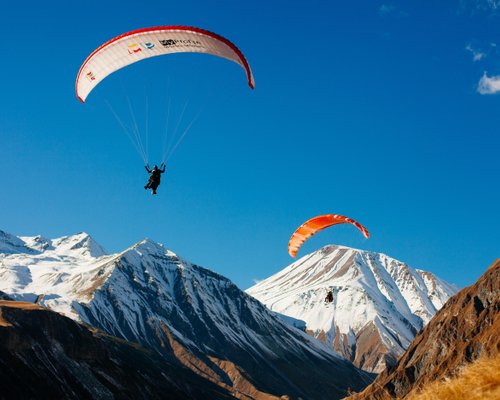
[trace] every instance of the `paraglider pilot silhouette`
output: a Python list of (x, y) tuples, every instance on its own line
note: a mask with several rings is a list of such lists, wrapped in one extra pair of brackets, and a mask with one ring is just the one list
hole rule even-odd
[(150, 175), (148, 182), (144, 187), (144, 189), (152, 189), (152, 194), (155, 195), (158, 193), (156, 191), (161, 181), (161, 173), (162, 175), (165, 171), (165, 167), (166, 168), (164, 163), (160, 164), (163, 168), (161, 169), (160, 170), (156, 164), (151, 171), (148, 164), (147, 166), (146, 164), (145, 168)]
[(333, 289), (329, 289), (327, 292), (324, 302), (325, 304), (329, 304), (333, 302)]

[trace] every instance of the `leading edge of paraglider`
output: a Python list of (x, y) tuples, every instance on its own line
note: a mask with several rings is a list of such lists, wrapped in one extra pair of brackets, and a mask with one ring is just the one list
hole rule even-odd
[(288, 245), (288, 252), (291, 257), (295, 258), (299, 249), (304, 243), (306, 241), (317, 233), (325, 229), (338, 224), (342, 224), (346, 223), (351, 224), (358, 228), (367, 240), (370, 236), (368, 230), (358, 222), (348, 217), (337, 214), (323, 214), (310, 219), (297, 228), (290, 238)]
[(176, 25), (170, 26), (158, 26), (133, 30), (112, 38), (100, 46), (87, 57), (80, 68), (75, 83), (75, 89), (76, 95), (80, 102), (85, 103), (85, 101), (78, 93), (78, 84), (82, 72), (88, 62), (99, 52), (111, 44), (123, 38), (141, 34), (141, 33), (163, 31), (172, 31), (176, 30), (185, 31), (191, 31), (197, 33), (206, 35), (220, 41), (228, 46), (237, 54), (241, 61), (246, 72), (248, 84), (251, 89), (255, 89), (255, 81), (248, 62), (246, 58), (239, 48), (232, 42), (222, 36), (210, 31), (200, 28), (190, 26)]

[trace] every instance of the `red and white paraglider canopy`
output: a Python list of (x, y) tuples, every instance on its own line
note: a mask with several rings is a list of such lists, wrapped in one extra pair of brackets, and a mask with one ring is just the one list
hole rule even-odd
[(85, 61), (79, 71), (76, 81), (76, 95), (83, 103), (91, 91), (104, 79), (112, 73), (124, 67), (147, 58), (174, 53), (191, 52), (210, 54), (230, 60), (240, 65), (246, 72), (249, 85), (253, 90), (255, 83), (249, 64), (242, 53), (233, 43), (221, 36), (206, 30), (184, 26), (161, 26), (136, 30), (123, 34), (110, 40), (95, 50)]

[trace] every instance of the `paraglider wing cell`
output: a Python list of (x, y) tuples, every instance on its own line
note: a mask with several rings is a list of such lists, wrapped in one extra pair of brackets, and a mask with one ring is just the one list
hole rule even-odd
[(288, 244), (288, 251), (291, 257), (295, 257), (299, 249), (305, 241), (318, 232), (324, 229), (337, 224), (349, 223), (357, 227), (363, 234), (367, 238), (369, 238), (369, 234), (366, 228), (352, 219), (344, 216), (333, 214), (324, 215), (318, 216), (307, 221), (296, 230), (292, 236)]
[(108, 41), (93, 52), (85, 61), (79, 71), (76, 81), (76, 95), (83, 102), (94, 88), (106, 77), (117, 70), (144, 59), (156, 56), (184, 52), (190, 52), (205, 53), (228, 59), (238, 64), (245, 70), (250, 88), (254, 88), (254, 79), (248, 63), (239, 49), (228, 40), (214, 33), (198, 28), (182, 26), (163, 26), (137, 30), (126, 33)]

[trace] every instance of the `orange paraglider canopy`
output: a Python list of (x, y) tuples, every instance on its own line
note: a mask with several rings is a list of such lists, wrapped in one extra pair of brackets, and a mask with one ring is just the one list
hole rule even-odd
[(370, 235), (366, 228), (354, 220), (345, 216), (334, 214), (327, 214), (325, 215), (317, 216), (307, 221), (296, 230), (292, 236), (288, 244), (288, 251), (291, 257), (295, 257), (299, 249), (305, 241), (318, 232), (324, 229), (337, 224), (349, 223), (357, 227), (367, 239)]

